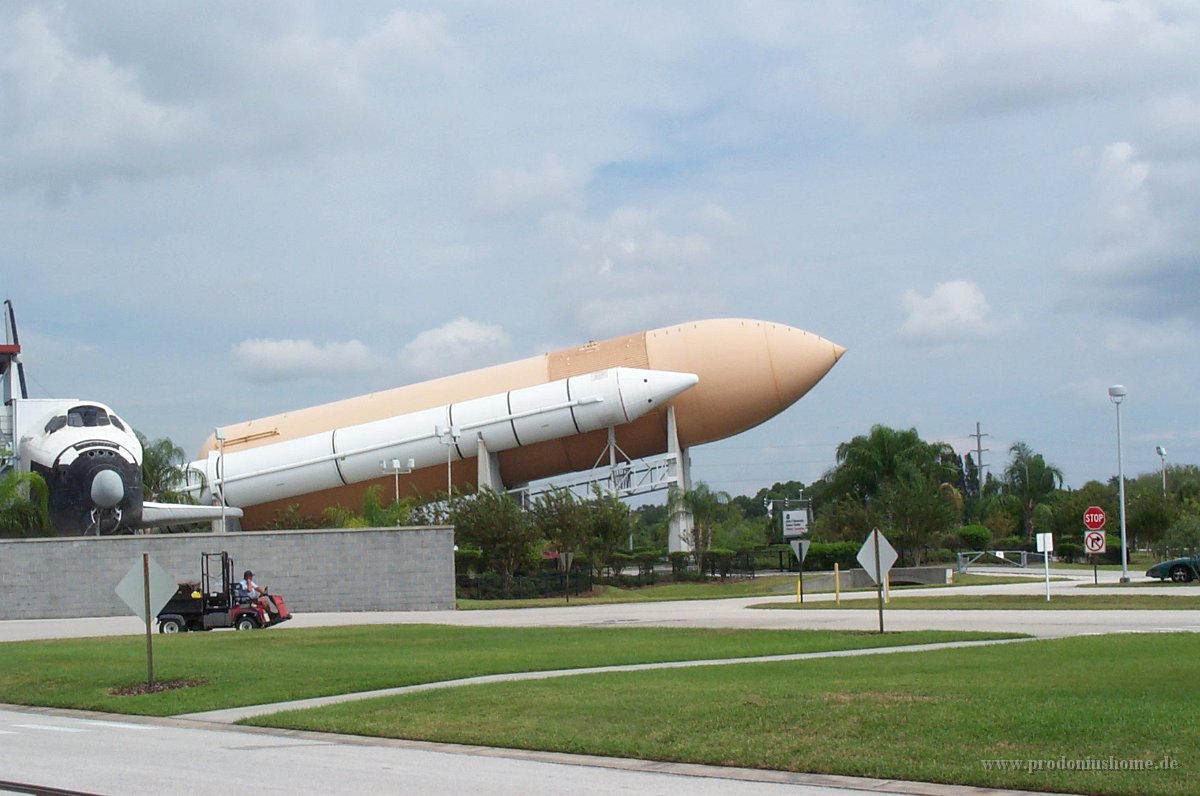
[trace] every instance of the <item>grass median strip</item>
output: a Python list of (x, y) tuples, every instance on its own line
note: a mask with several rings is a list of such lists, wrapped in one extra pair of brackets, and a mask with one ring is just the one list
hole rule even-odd
[(480, 628), (427, 625), (387, 625), (242, 632), (192, 633), (154, 637), (155, 680), (187, 682), (189, 687), (128, 695), (117, 692), (146, 682), (145, 640), (139, 636), (0, 643), (0, 702), (153, 715), (172, 715), (357, 692), (491, 674), (655, 662), (739, 657), (991, 638), (1010, 638), (1014, 635), (924, 631), (884, 635), (848, 632), (655, 628)]
[[(959, 594), (940, 596), (899, 596), (895, 592), (885, 606), (885, 610), (1157, 610), (1200, 610), (1200, 595), (1102, 594), (1083, 594), (1053, 595), (1049, 602), (1043, 594)], [(780, 610), (878, 609), (877, 597), (865, 598), (857, 594), (853, 599), (842, 599), (840, 604), (833, 601), (810, 601), (803, 603), (768, 603), (750, 606), (754, 608)]]
[(288, 728), (588, 754), (1025, 789), (1102, 794), (1192, 794), (1200, 769), (1194, 750), (1200, 747), (1200, 727), (1188, 713), (1200, 667), (1200, 634), (1154, 634), (1069, 638), (974, 648), (862, 657), (578, 676), (563, 679), (473, 686), (344, 704), (253, 719), (246, 723)]
[[(625, 588), (611, 585), (601, 585), (589, 594), (571, 596), (569, 602), (562, 596), (535, 598), (482, 600), (463, 598), (457, 599), (457, 607), (462, 610), (486, 610), (533, 607), (554, 607), (620, 603), (716, 599), (795, 594), (798, 575), (785, 575), (763, 575), (753, 578), (658, 584)], [(953, 583), (921, 586), (903, 586), (896, 589), (932, 589), (950, 586), (993, 585), (1031, 582), (1031, 577), (1013, 576), (989, 576), (966, 573), (957, 575)], [(829, 573), (808, 573), (808, 575), (824, 575)], [(833, 588), (820, 590), (827, 592)]]

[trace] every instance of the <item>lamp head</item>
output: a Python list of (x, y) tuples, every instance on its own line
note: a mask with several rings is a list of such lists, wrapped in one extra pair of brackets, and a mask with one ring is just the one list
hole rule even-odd
[(1161, 457), (1165, 457), (1166, 453), (1166, 449), (1162, 446), (1156, 446), (1156, 453)]
[(1119, 404), (1125, 397), (1127, 393), (1126, 388), (1122, 385), (1113, 385), (1108, 388), (1108, 395), (1113, 402)]

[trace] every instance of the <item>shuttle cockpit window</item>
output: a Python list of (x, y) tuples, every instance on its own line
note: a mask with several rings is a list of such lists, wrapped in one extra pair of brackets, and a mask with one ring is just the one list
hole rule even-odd
[(100, 407), (88, 405), (80, 405), (70, 409), (67, 414), (67, 425), (74, 427), (93, 427), (109, 425), (110, 421), (107, 412)]
[(46, 425), (44, 429), (47, 434), (52, 433), (66, 426), (67, 424), (67, 417), (63, 415), (59, 415), (52, 418)]
[(123, 423), (116, 415), (110, 414), (109, 417), (111, 424), (123, 432), (127, 430)]

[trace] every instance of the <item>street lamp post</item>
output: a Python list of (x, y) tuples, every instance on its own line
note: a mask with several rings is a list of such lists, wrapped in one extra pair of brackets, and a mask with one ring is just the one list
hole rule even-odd
[(452, 493), (452, 472), (451, 468), (453, 449), (458, 440), (461, 435), (461, 430), (457, 427), (452, 425), (447, 427), (439, 426), (435, 427), (435, 433), (447, 447), (447, 506), (449, 506)]
[(380, 461), (381, 471), (393, 473), (395, 478), (395, 502), (399, 503), (400, 499), (399, 476), (402, 474), (407, 474), (412, 472), (415, 466), (415, 459), (411, 458), (408, 459), (406, 465), (402, 464), (401, 459), (394, 458), (389, 461)]
[(224, 455), (225, 434), (223, 428), (219, 427), (215, 429), (214, 436), (218, 442), (219, 450), (218, 466), (216, 473), (218, 477), (221, 513), (220, 522), (220, 532), (223, 533), (227, 532), (226, 518), (226, 503), (224, 495), (224, 472), (225, 468)]
[(1108, 388), (1108, 395), (1116, 407), (1117, 427), (1118, 475), (1119, 503), (1122, 572), (1121, 583), (1129, 583), (1126, 535), (1126, 510), (1125, 489), (1123, 469), (1123, 456), (1121, 436), (1121, 417), (1120, 406), (1127, 393), (1126, 388), (1121, 385), (1115, 385)]
[(1160, 460), (1162, 476), (1162, 494), (1165, 499), (1167, 495), (1167, 485), (1165, 463), (1166, 449), (1162, 446), (1156, 446), (1156, 453), (1160, 456)]

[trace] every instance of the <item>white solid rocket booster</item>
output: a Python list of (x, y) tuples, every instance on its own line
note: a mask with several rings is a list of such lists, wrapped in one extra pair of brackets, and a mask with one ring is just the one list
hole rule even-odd
[(452, 459), (475, 457), (480, 440), (492, 453), (632, 422), (697, 383), (699, 377), (691, 373), (617, 367), (333, 430), (224, 455), (216, 450), (188, 467), (205, 474), (206, 487), (200, 501), (208, 503), (213, 492), (222, 494), (227, 505), (246, 507), (380, 477), (380, 460), (413, 460), (415, 470)]

